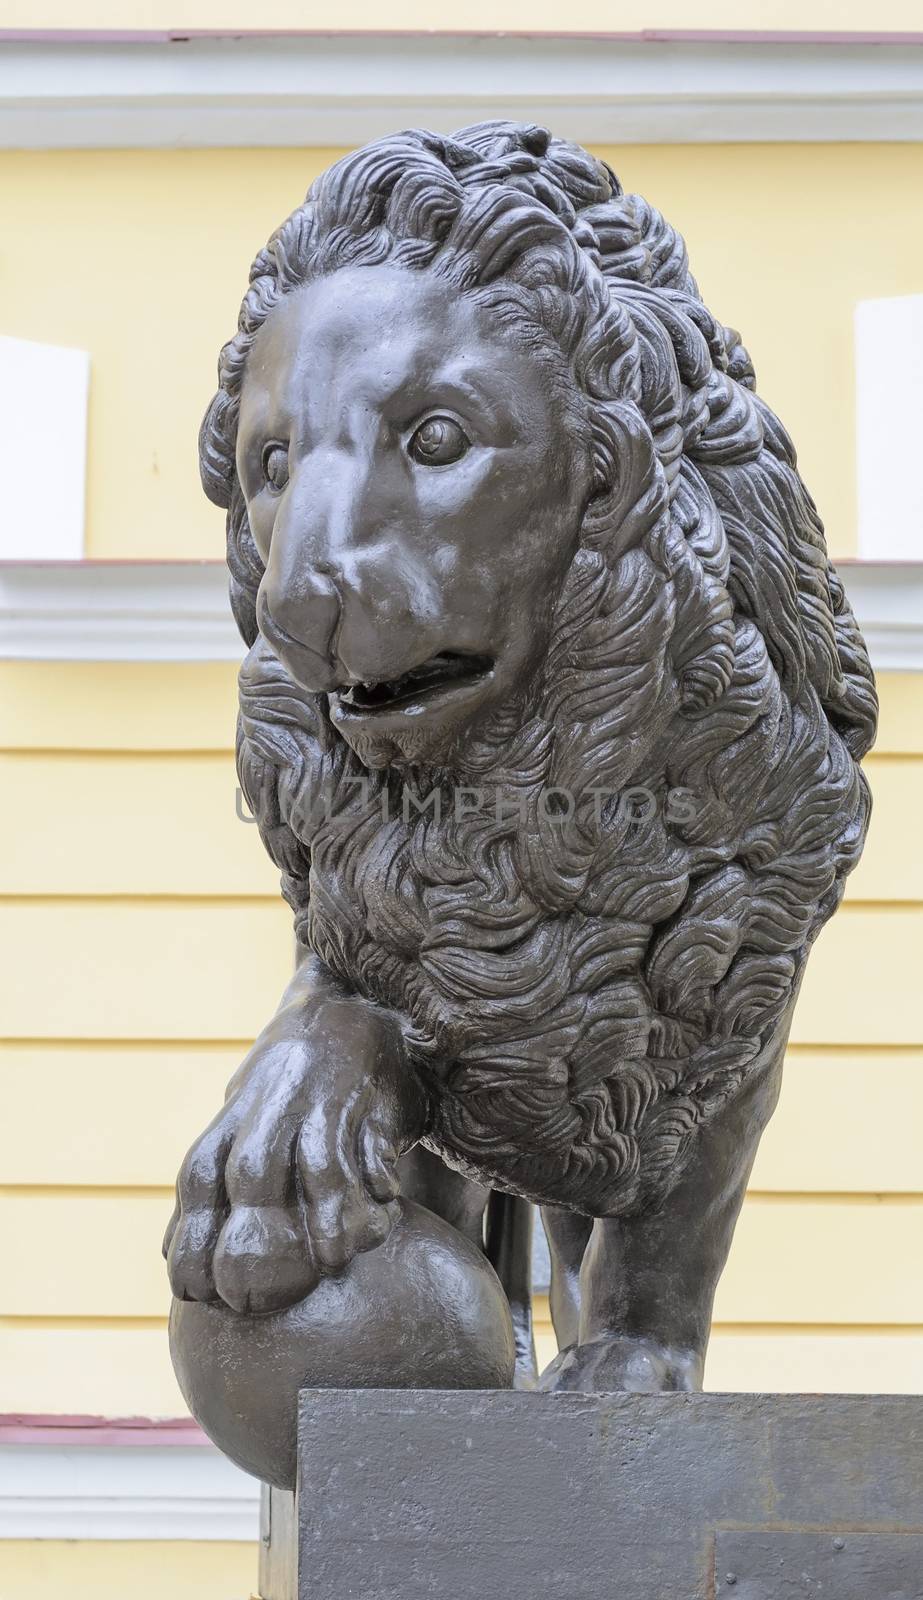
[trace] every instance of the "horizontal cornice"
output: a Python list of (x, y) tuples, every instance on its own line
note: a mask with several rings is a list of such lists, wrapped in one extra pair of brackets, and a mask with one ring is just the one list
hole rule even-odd
[[(43, 660), (118, 660), (179, 661), (240, 660), (243, 648), (227, 602), (227, 571), (220, 561), (86, 561), (0, 564), (0, 658)], [(863, 632), (876, 670), (923, 671), (923, 563), (842, 560), (837, 565)]]
[(0, 658), (47, 660), (117, 660), (180, 661), (240, 660), (244, 649), (229, 607), (227, 569), (222, 561), (89, 561), (75, 562), (0, 563)]
[(855, 560), (837, 562), (837, 568), (864, 636), (874, 671), (923, 671), (923, 562)]
[(0, 148), (117, 148), (353, 145), (410, 124), (444, 130), (499, 115), (550, 124), (558, 134), (592, 143), (923, 140), (923, 36), (849, 43), (774, 37), (384, 34), (364, 33), (113, 38), (57, 37), (0, 40)]

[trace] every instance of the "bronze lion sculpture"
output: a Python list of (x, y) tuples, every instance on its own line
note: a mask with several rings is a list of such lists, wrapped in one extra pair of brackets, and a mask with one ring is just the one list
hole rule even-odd
[(524, 1262), (531, 1202), (541, 1205), (552, 1256), (552, 1314), (562, 1352), (540, 1381), (546, 1387), (662, 1390), (700, 1387), (713, 1298), (760, 1135), (774, 1107), (793, 1006), (808, 954), (861, 852), (871, 803), (858, 763), (875, 736), (876, 701), (869, 661), (785, 430), (757, 396), (747, 350), (702, 304), (679, 234), (596, 158), (538, 127), (492, 122), (445, 137), (415, 130), (376, 142), (336, 163), (259, 254), (199, 441), (205, 492), (226, 511), (233, 609), (249, 651), (240, 674), (239, 779), (293, 910), (302, 961), (279, 1009), (232, 1083), (226, 1104), (185, 1161), (167, 1242), (176, 1297), (265, 1314), (289, 1307), (387, 1238), (403, 1195), (440, 1214), (495, 1262), (515, 1313), (521, 1378), (528, 1383), (531, 1350)]

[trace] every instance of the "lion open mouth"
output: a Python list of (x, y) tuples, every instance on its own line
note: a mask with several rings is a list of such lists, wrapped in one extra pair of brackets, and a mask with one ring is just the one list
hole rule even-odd
[(435, 696), (467, 687), (489, 675), (494, 665), (491, 657), (446, 651), (438, 654), (395, 679), (353, 685), (339, 693), (338, 698), (343, 709), (364, 715), (396, 710)]

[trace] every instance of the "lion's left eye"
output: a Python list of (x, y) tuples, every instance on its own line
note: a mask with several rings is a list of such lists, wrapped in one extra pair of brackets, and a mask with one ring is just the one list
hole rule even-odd
[(270, 443), (264, 448), (261, 462), (263, 478), (266, 485), (279, 494), (288, 482), (289, 475), (288, 454), (287, 446), (277, 443)]
[(460, 426), (452, 418), (437, 416), (428, 419), (417, 428), (410, 441), (408, 448), (412, 458), (421, 464), (431, 466), (448, 465), (460, 459), (470, 447), (470, 441)]

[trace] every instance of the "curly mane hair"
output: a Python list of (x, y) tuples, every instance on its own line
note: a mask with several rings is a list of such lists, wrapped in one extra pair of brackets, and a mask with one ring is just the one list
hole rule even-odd
[[(371, 144), (333, 165), (255, 259), (236, 334), (219, 357), (219, 390), (203, 422), (199, 453), (205, 492), (226, 509), (233, 609), (250, 652), (240, 675), (239, 774), (305, 941), (358, 991), (402, 1013), (412, 1054), (433, 1085), (434, 1119), (427, 1141), (454, 1166), (516, 1193), (597, 1215), (625, 1213), (661, 1196), (682, 1170), (696, 1136), (785, 1033), (810, 943), (837, 905), (863, 844), (871, 802), (857, 763), (873, 742), (877, 703), (868, 659), (785, 430), (755, 394), (753, 368), (737, 334), (719, 324), (701, 301), (680, 236), (644, 199), (626, 194), (605, 164), (540, 128), (493, 122), (444, 137), (416, 130)], [(254, 601), (263, 572), (234, 465), (240, 390), (253, 340), (282, 295), (340, 267), (384, 263), (436, 274), (486, 307), (515, 338), (563, 374), (562, 422), (591, 463), (593, 485), (577, 550), (559, 596), (538, 692), (476, 731), (449, 773), (410, 772), (418, 783), (483, 782), (516, 794), (529, 821), (488, 808), (446, 818), (401, 810), (395, 768), (369, 773), (331, 725), (325, 697), (299, 689), (258, 634)], [(632, 784), (659, 799), (646, 813), (597, 798)], [(574, 799), (557, 813), (541, 800), (554, 789)], [(357, 776), (371, 784), (374, 804), (357, 799)], [(395, 798), (386, 821), (376, 801)]]

